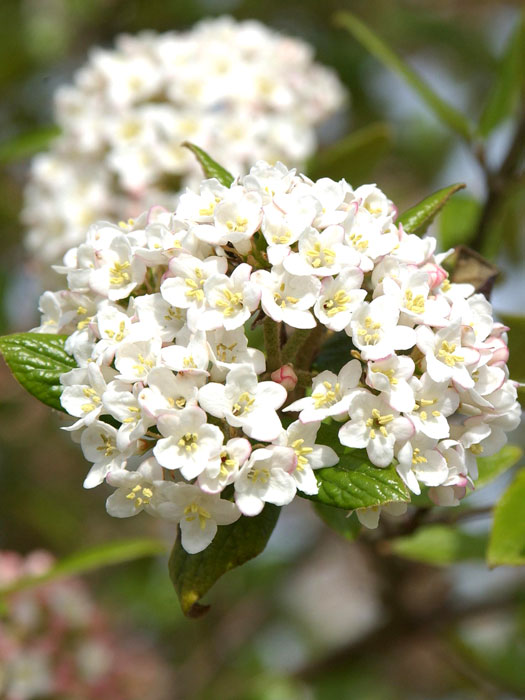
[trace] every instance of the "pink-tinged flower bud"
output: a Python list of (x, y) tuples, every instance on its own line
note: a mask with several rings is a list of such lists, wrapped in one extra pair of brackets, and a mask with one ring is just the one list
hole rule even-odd
[(505, 365), (509, 357), (509, 349), (503, 338), (495, 336), (490, 336), (485, 342), (492, 352), (492, 354), (488, 364), (495, 366), (501, 366)]
[(271, 376), (272, 381), (282, 385), (286, 390), (290, 392), (294, 389), (296, 385), (298, 380), (296, 375), (293, 369), (290, 365), (284, 365), (272, 373)]
[(427, 264), (424, 268), (428, 275), (430, 288), (432, 289), (439, 286), (444, 280), (447, 276), (447, 272), (440, 266), (436, 264)]

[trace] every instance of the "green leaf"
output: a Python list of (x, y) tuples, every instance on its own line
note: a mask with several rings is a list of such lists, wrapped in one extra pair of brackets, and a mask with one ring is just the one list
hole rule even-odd
[(355, 515), (346, 512), (340, 508), (329, 506), (322, 503), (313, 503), (316, 512), (326, 525), (341, 536), (350, 541), (355, 540), (361, 529), (361, 526)]
[(27, 158), (45, 149), (50, 143), (60, 132), (59, 128), (55, 126), (48, 126), (22, 134), (0, 144), (0, 164), (4, 165), (9, 163)]
[(178, 596), (184, 614), (190, 617), (198, 617), (208, 611), (209, 607), (198, 602), (223, 574), (255, 557), (263, 551), (278, 520), (280, 508), (267, 503), (262, 512), (254, 517), (242, 517), (231, 525), (219, 527), (214, 539), (206, 549), (196, 554), (188, 554), (182, 547), (179, 534), (174, 545), (169, 562), (170, 576)]
[(443, 208), (453, 194), (466, 187), (464, 183), (458, 183), (439, 190), (424, 199), (400, 215), (396, 223), (402, 224), (404, 229), (407, 233), (420, 235), (424, 234), (435, 217)]
[(490, 566), (507, 565), (525, 565), (525, 519), (524, 515), (525, 503), (525, 469), (521, 469), (515, 479), (497, 504), (494, 513), (494, 520), (488, 550), (488, 562)]
[(362, 182), (368, 177), (375, 165), (388, 149), (392, 142), (392, 131), (390, 126), (384, 123), (375, 123), (363, 128), (356, 130), (338, 142), (320, 151), (309, 161), (306, 170), (310, 178), (314, 180), (324, 177), (329, 177), (335, 180), (343, 178), (350, 182)]
[(45, 404), (59, 410), (63, 410), (59, 399), (63, 388), (60, 382), (60, 375), (77, 367), (75, 360), (64, 349), (67, 336), (63, 335), (32, 333), (21, 333), (0, 337), (0, 351), (13, 374), (20, 384), (30, 393)]
[(376, 35), (373, 31), (354, 15), (346, 11), (337, 14), (335, 20), (338, 25), (346, 30), (366, 48), (374, 57), (380, 61), (389, 69), (396, 73), (410, 85), (440, 120), (467, 140), (471, 138), (472, 130), (470, 122), (464, 115), (442, 99), (406, 62), (392, 51), (381, 38)]
[(230, 187), (234, 180), (234, 177), (224, 168), (214, 160), (203, 150), (194, 144), (185, 141), (182, 145), (190, 150), (196, 157), (202, 168), (206, 178), (216, 178), (223, 186)]
[(77, 552), (58, 562), (48, 571), (42, 575), (25, 577), (4, 588), (0, 589), (0, 596), (15, 593), (66, 577), (80, 575), (110, 565), (114, 565), (144, 557), (166, 553), (165, 544), (160, 540), (144, 538), (124, 540), (102, 544)]
[(475, 233), (476, 226), (478, 222), (481, 209), (481, 203), (470, 195), (459, 195), (450, 200), (444, 208), (441, 214), (439, 224), (439, 233), (442, 250), (446, 250), (461, 244), (468, 244), (472, 239)]
[(413, 534), (397, 538), (389, 542), (390, 550), (397, 555), (409, 559), (435, 565), (446, 565), (456, 562), (484, 558), (487, 545), (487, 537), (482, 535), (469, 535), (455, 526), (436, 524), (421, 527)]
[(338, 431), (341, 425), (335, 422), (328, 424), (322, 424), (317, 439), (317, 443), (331, 446), (341, 458), (336, 466), (319, 469), (314, 472), (318, 483), (319, 493), (305, 498), (331, 506), (351, 510), (382, 505), (393, 502), (410, 502), (410, 494), (392, 465), (386, 468), (372, 466), (365, 451), (347, 448), (341, 445), (338, 438)]
[(523, 451), (520, 447), (513, 445), (506, 445), (495, 455), (488, 457), (482, 457), (477, 459), (478, 468), (479, 472), (479, 476), (475, 483), (477, 489), (482, 488), (493, 481), (500, 475), (518, 463), (523, 455)]
[(498, 74), (490, 92), (486, 103), (480, 118), (478, 130), (481, 136), (485, 137), (504, 120), (512, 115), (519, 103), (520, 94), (523, 87), (523, 79), (525, 68), (525, 16), (522, 12), (520, 20), (510, 37), (500, 62)]

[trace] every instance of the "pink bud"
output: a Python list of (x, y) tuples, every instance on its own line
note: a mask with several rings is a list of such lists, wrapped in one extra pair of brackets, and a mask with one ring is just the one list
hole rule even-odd
[(290, 365), (284, 365), (272, 373), (271, 376), (272, 381), (282, 385), (287, 391), (292, 391), (295, 387), (298, 380), (296, 375), (293, 369)]
[(498, 366), (505, 365), (508, 359), (509, 355), (508, 347), (502, 337), (491, 336), (485, 341), (484, 345), (489, 347), (492, 352), (492, 355), (488, 363), (489, 365)]
[(440, 285), (447, 276), (447, 272), (440, 266), (436, 264), (427, 264), (424, 268), (428, 275), (430, 288), (434, 288)]

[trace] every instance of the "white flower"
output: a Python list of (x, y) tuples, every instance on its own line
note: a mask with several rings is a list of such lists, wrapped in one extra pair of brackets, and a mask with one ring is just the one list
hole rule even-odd
[(338, 375), (328, 370), (322, 372), (314, 378), (311, 395), (298, 400), (283, 409), (283, 411), (301, 411), (299, 418), (302, 423), (308, 423), (320, 421), (330, 416), (340, 417), (346, 413), (354, 390), (358, 385), (361, 376), (362, 368), (359, 360), (352, 360), (343, 366)]
[(61, 404), (65, 411), (71, 415), (80, 418), (72, 425), (63, 429), (72, 431), (91, 424), (99, 417), (102, 411), (102, 397), (107, 388), (107, 384), (117, 373), (109, 367), (102, 368), (91, 362), (84, 368), (74, 369), (60, 376), (61, 384), (65, 387), (60, 397)]
[(134, 382), (141, 380), (147, 380), (148, 374), (152, 369), (160, 364), (160, 358), (161, 342), (160, 338), (154, 338), (143, 341), (124, 342), (117, 347), (115, 358), (115, 366), (119, 372), (119, 378), (125, 381)]
[(163, 364), (172, 370), (192, 376), (208, 376), (209, 356), (204, 334), (201, 332), (191, 336), (187, 346), (181, 345), (173, 345), (165, 347), (161, 351), (161, 359)]
[(116, 470), (109, 473), (106, 479), (110, 485), (116, 487), (116, 491), (107, 498), (106, 505), (107, 512), (113, 517), (124, 518), (138, 514), (143, 510), (152, 515), (156, 515), (156, 506), (159, 501), (160, 495), (169, 483), (164, 481), (162, 469), (155, 459), (151, 457), (143, 462), (136, 471)]
[(186, 373), (180, 373), (176, 375), (169, 369), (165, 367), (158, 367), (151, 370), (148, 376), (148, 386), (141, 389), (137, 396), (137, 400), (143, 412), (154, 419), (164, 413), (181, 411), (190, 406), (197, 406), (197, 397), (199, 380), (197, 376)]
[(213, 416), (225, 419), (232, 427), (241, 427), (248, 436), (257, 440), (270, 441), (276, 438), (281, 430), (281, 423), (276, 411), (286, 401), (287, 393), (283, 386), (271, 381), (257, 382), (257, 376), (251, 367), (247, 365), (241, 365), (231, 370), (227, 376), (225, 385), (217, 383), (208, 383), (199, 390), (198, 400), (201, 407)]
[(168, 485), (165, 494), (167, 500), (157, 506), (158, 514), (162, 517), (179, 523), (182, 547), (190, 554), (195, 554), (205, 549), (212, 541), (216, 534), (218, 525), (227, 525), (236, 521), (241, 515), (239, 510), (235, 504), (229, 501), (221, 499), (219, 495), (205, 493), (196, 486), (182, 483)]
[(340, 460), (337, 454), (330, 446), (314, 444), (320, 427), (320, 422), (314, 422), (304, 425), (300, 421), (296, 421), (280, 434), (274, 443), (281, 446), (290, 447), (294, 450), (297, 458), (297, 466), (291, 474), (297, 483), (297, 489), (309, 495), (318, 493), (317, 482), (312, 470), (335, 465)]
[(394, 354), (383, 359), (368, 363), (367, 374), (367, 385), (383, 393), (383, 398), (396, 410), (400, 412), (411, 412), (414, 406), (414, 392), (407, 380), (412, 377), (415, 367), (413, 360), (406, 356), (398, 356)]
[(210, 257), (203, 260), (189, 255), (182, 254), (171, 260), (169, 265), (171, 276), (165, 279), (160, 286), (160, 292), (165, 301), (175, 308), (187, 309), (187, 320), (188, 326), (192, 332), (196, 332), (198, 328), (198, 321), (202, 312), (206, 307), (204, 284), (210, 276), (226, 273), (227, 263), (226, 258)]
[(159, 431), (164, 437), (158, 441), (153, 452), (160, 465), (171, 470), (179, 469), (184, 478), (188, 480), (192, 479), (199, 475), (205, 468), (220, 464), (220, 452), (224, 437), (220, 429), (216, 426), (206, 423), (206, 413), (197, 407), (189, 407), (184, 411), (177, 413), (167, 413), (160, 416), (157, 423)]
[(224, 245), (229, 242), (233, 244), (236, 249), (243, 254), (248, 253), (251, 247), (251, 236), (259, 229), (262, 218), (262, 202), (260, 196), (254, 192), (246, 192), (242, 186), (235, 186), (228, 190), (223, 198), (214, 209), (213, 215), (214, 219), (213, 225), (203, 224), (195, 228), (195, 234), (202, 240), (215, 245)]
[(291, 503), (295, 495), (297, 486), (295, 479), (289, 474), (296, 468), (297, 460), (295, 451), (288, 447), (273, 447), (255, 450), (240, 472), (235, 482), (235, 501), (242, 514), (249, 516), (255, 516), (261, 512), (266, 502), (281, 506)]
[(232, 438), (226, 444), (220, 454), (220, 464), (207, 465), (206, 469), (198, 476), (198, 483), (201, 489), (208, 493), (219, 493), (228, 485), (235, 481), (240, 469), (250, 456), (252, 449), (250, 442), (244, 438)]
[(373, 464), (380, 467), (386, 467), (391, 463), (394, 455), (394, 446), (396, 442), (402, 443), (411, 438), (414, 433), (414, 427), (409, 419), (399, 416), (385, 401), (365, 390), (356, 390), (352, 395), (348, 410), (351, 420), (344, 424), (339, 431), (339, 437), (341, 444), (354, 448), (366, 448), (368, 456)]
[(274, 267), (272, 271), (258, 270), (252, 274), (252, 280), (261, 286), (261, 305), (265, 313), (275, 321), (281, 321), (295, 328), (315, 328), (316, 322), (309, 309), (315, 304), (320, 288), (320, 282), (315, 276), (307, 276), (297, 277), (288, 273), (281, 268)]
[(393, 354), (395, 350), (403, 350), (411, 348), (416, 343), (416, 336), (415, 331), (407, 326), (397, 325), (400, 312), (399, 307), (395, 300), (386, 296), (381, 296), (370, 302), (362, 302), (353, 312), (349, 327), (346, 328), (346, 332), (351, 335), (353, 343), (360, 350), (363, 360), (378, 360)]
[(201, 330), (211, 330), (223, 327), (227, 330), (234, 330), (241, 327), (248, 320), (252, 313), (258, 306), (261, 294), (259, 287), (250, 281), (251, 266), (241, 263), (232, 273), (229, 277), (225, 275), (213, 275), (205, 282), (203, 291), (209, 308), (202, 313), (197, 321), (197, 327)]
[(359, 264), (359, 256), (355, 255), (353, 250), (343, 244), (344, 236), (343, 227), (334, 225), (327, 228), (321, 233), (314, 228), (309, 227), (300, 235), (298, 243), (298, 253), (291, 252), (283, 261), (283, 266), (287, 272), (294, 275), (303, 276), (315, 275), (321, 277), (338, 274), (344, 266), (355, 265)]
[(473, 388), (475, 383), (468, 369), (470, 367), (474, 369), (480, 358), (480, 353), (473, 348), (461, 346), (461, 329), (459, 324), (453, 324), (433, 333), (427, 326), (418, 326), (417, 331), (417, 346), (425, 356), (426, 362), (426, 370), (434, 382), (443, 382), (452, 380), (463, 388)]
[(134, 445), (130, 445), (125, 451), (120, 451), (117, 447), (117, 430), (105, 422), (95, 421), (82, 432), (80, 443), (85, 457), (89, 461), (94, 463), (84, 481), (84, 488), (92, 488), (102, 483), (108, 474), (112, 471), (125, 468), (128, 457), (132, 455), (134, 450)]
[(134, 385), (128, 384), (119, 380), (115, 380), (109, 384), (102, 398), (105, 411), (121, 423), (117, 436), (117, 446), (119, 450), (125, 450), (130, 444), (144, 435), (149, 427), (154, 424), (154, 419), (143, 411), (137, 396), (141, 389), (140, 382)]
[(455, 412), (459, 405), (459, 394), (445, 382), (438, 383), (433, 381), (428, 373), (424, 373), (419, 379), (412, 377), (410, 381), (415, 400), (411, 411), (405, 411), (415, 427), (417, 431), (430, 438), (437, 439), (448, 438), (450, 429), (447, 418)]
[(126, 298), (135, 287), (143, 282), (146, 271), (146, 266), (138, 257), (133, 256), (130, 244), (124, 235), (115, 235), (108, 247), (97, 253), (97, 262), (96, 269), (89, 274), (89, 287), (95, 292), (113, 301)]
[(416, 434), (397, 451), (398, 466), (397, 471), (410, 490), (417, 494), (421, 493), (419, 483), (429, 486), (439, 486), (445, 482), (449, 474), (449, 470), (446, 460), (436, 447), (438, 440), (433, 440), (422, 434)]
[(322, 287), (314, 308), (315, 315), (321, 323), (331, 330), (337, 332), (348, 326), (355, 308), (363, 301), (367, 294), (366, 290), (360, 288), (363, 280), (363, 272), (358, 268), (346, 268), (335, 278), (328, 277), (322, 280)]
[(159, 336), (165, 342), (172, 341), (185, 325), (186, 319), (186, 310), (172, 306), (164, 299), (160, 293), (155, 293), (142, 296), (138, 296), (133, 299), (133, 307), (137, 315), (139, 322), (143, 322), (145, 326), (149, 326), (154, 334)]
[(215, 381), (223, 381), (231, 369), (240, 364), (246, 364), (251, 366), (256, 374), (264, 373), (266, 366), (265, 354), (260, 350), (248, 346), (248, 340), (242, 328), (232, 331), (228, 331), (223, 328), (207, 333), (208, 345), (213, 366), (210, 371), (211, 379)]

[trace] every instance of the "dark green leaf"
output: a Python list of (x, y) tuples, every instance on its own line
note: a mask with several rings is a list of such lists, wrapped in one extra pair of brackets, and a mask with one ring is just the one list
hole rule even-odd
[(376, 35), (373, 31), (354, 15), (344, 10), (336, 15), (336, 23), (351, 34), (373, 55), (389, 69), (396, 73), (409, 84), (442, 122), (468, 140), (471, 136), (472, 130), (470, 122), (464, 115), (442, 99), (406, 62), (392, 51), (381, 38)]
[(522, 90), (525, 71), (525, 22), (523, 12), (515, 30), (511, 35), (501, 59), (497, 78), (490, 92), (479, 122), (479, 132), (481, 136), (485, 137), (504, 120), (512, 115), (518, 105), (520, 94)]
[(483, 535), (469, 535), (455, 526), (436, 524), (421, 527), (413, 534), (397, 538), (389, 543), (391, 549), (396, 555), (413, 560), (436, 565), (445, 565), (461, 561), (484, 558), (487, 545), (487, 538)]
[(102, 544), (77, 552), (57, 563), (48, 571), (42, 575), (25, 577), (4, 588), (0, 589), (0, 596), (7, 595), (63, 578), (83, 574), (110, 565), (118, 564), (148, 556), (152, 556), (165, 553), (166, 549), (165, 545), (162, 541), (154, 539), (140, 538)]
[(45, 404), (59, 410), (63, 410), (59, 400), (63, 388), (60, 382), (60, 375), (69, 371), (77, 366), (75, 360), (65, 351), (64, 347), (67, 336), (63, 335), (32, 333), (21, 333), (0, 337), (0, 351), (13, 374), (20, 384), (30, 393)]
[(494, 513), (494, 520), (488, 550), (488, 562), (490, 566), (505, 565), (525, 565), (525, 469), (521, 469), (515, 479), (497, 504)]
[(479, 471), (479, 476), (475, 483), (477, 489), (482, 488), (490, 483), (500, 475), (518, 463), (523, 455), (523, 451), (520, 447), (513, 445), (506, 445), (494, 456), (477, 458), (477, 462)]
[(203, 150), (194, 144), (185, 141), (182, 145), (190, 150), (195, 155), (201, 166), (206, 177), (207, 178), (216, 178), (223, 186), (230, 187), (234, 180), (234, 177), (225, 169), (214, 160)]
[(316, 512), (326, 525), (343, 537), (350, 541), (355, 540), (361, 529), (361, 526), (354, 514), (347, 513), (340, 508), (329, 506), (322, 503), (315, 503), (314, 508)]
[(439, 222), (439, 231), (441, 246), (443, 250), (447, 250), (460, 244), (467, 244), (472, 240), (479, 217), (481, 206), (479, 202), (473, 197), (469, 195), (459, 195), (448, 201), (447, 205), (442, 211)]
[(339, 443), (338, 432), (341, 424), (334, 422), (321, 426), (317, 439), (317, 443), (331, 446), (341, 458), (336, 466), (319, 469), (315, 471), (319, 489), (318, 494), (306, 498), (331, 506), (348, 510), (382, 505), (393, 502), (410, 502), (410, 494), (392, 465), (386, 468), (379, 468), (371, 465), (365, 451), (346, 448)]
[(343, 178), (350, 183), (358, 183), (364, 181), (369, 175), (376, 164), (388, 149), (392, 141), (392, 129), (385, 123), (376, 123), (357, 130), (353, 132), (338, 142), (317, 153), (309, 162), (306, 170), (309, 176), (314, 180), (324, 177), (329, 177), (335, 180)]
[(199, 601), (223, 574), (255, 557), (263, 551), (279, 518), (280, 508), (267, 503), (265, 507), (257, 517), (242, 517), (233, 524), (226, 526), (220, 526), (212, 543), (202, 552), (195, 554), (188, 554), (182, 547), (179, 534), (173, 548), (169, 562), (170, 576), (178, 596), (184, 614), (190, 617), (197, 617), (205, 613), (209, 607), (201, 605)]
[(401, 214), (397, 220), (397, 224), (402, 224), (405, 231), (410, 234), (416, 234), (420, 235), (424, 234), (433, 220), (454, 193), (466, 187), (464, 183), (458, 183), (439, 190), (432, 194)]
[(0, 144), (0, 164), (5, 164), (30, 157), (46, 148), (50, 143), (60, 132), (59, 128), (54, 126), (50, 126), (19, 135), (10, 140)]

